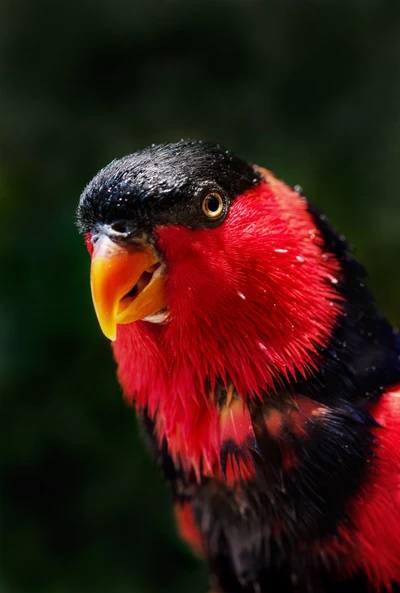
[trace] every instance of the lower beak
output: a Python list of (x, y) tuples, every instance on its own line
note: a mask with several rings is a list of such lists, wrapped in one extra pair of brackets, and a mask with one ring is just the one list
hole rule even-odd
[(125, 324), (133, 322), (154, 314), (166, 307), (164, 295), (164, 278), (161, 272), (161, 264), (154, 251), (150, 246), (140, 247), (122, 246), (114, 242), (104, 234), (95, 242), (91, 265), (91, 288), (94, 305), (100, 326), (105, 336), (112, 340), (116, 338), (117, 324)]

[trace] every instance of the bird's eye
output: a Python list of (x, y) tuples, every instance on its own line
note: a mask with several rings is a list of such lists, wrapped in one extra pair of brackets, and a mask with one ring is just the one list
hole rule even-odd
[(224, 203), (222, 198), (220, 194), (216, 192), (210, 192), (204, 199), (202, 203), (202, 209), (205, 215), (209, 218), (216, 218), (220, 216), (223, 212), (224, 208)]

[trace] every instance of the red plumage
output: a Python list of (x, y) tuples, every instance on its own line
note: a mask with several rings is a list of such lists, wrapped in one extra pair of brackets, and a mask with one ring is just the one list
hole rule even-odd
[(193, 516), (193, 507), (192, 503), (186, 503), (177, 503), (175, 507), (175, 515), (179, 531), (181, 536), (191, 547), (196, 554), (201, 557), (204, 553), (204, 548), (202, 540)]
[(198, 476), (201, 459), (207, 475), (220, 474), (219, 452), (221, 440), (216, 406), (211, 400), (217, 376), (234, 383), (239, 393), (257, 399), (266, 386), (273, 387), (276, 378), (283, 375), (289, 378), (298, 370), (305, 377), (316, 364), (317, 358), (316, 346), (324, 345), (331, 334), (340, 305), (338, 297), (326, 281), (336, 284), (341, 272), (333, 254), (321, 252), (322, 240), (304, 202), (295, 191), (268, 175), (269, 184), (262, 184), (235, 200), (226, 223), (213, 231), (189, 229), (172, 225), (157, 228), (158, 246), (165, 253), (169, 266), (166, 290), (170, 321), (166, 326), (151, 325), (145, 322), (118, 326), (117, 340), (113, 345), (118, 365), (118, 375), (126, 397), (140, 408), (146, 407), (153, 419), (157, 413), (163, 420), (158, 425), (160, 441), (165, 436), (173, 457), (180, 460), (188, 470), (192, 466)]

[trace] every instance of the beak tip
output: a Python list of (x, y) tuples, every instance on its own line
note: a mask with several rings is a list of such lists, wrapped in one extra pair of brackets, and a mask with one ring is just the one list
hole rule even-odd
[(115, 311), (111, 311), (111, 314), (107, 314), (107, 310), (99, 308), (95, 302), (95, 306), (94, 306), (98, 323), (102, 332), (105, 337), (111, 341), (116, 341), (117, 329), (116, 316)]
[(115, 323), (111, 324), (107, 324), (107, 327), (104, 326), (104, 324), (100, 324), (102, 332), (103, 332), (104, 336), (113, 342), (116, 340), (117, 328)]

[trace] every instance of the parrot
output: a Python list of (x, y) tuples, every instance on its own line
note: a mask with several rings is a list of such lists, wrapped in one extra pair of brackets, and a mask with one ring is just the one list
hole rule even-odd
[(400, 588), (400, 335), (374, 303), (363, 266), (357, 262), (344, 236), (333, 228), (320, 208), (307, 201), (301, 186), (290, 187), (265, 168), (246, 162), (217, 143), (183, 140), (149, 147), (112, 162), (97, 173), (83, 191), (77, 209), (77, 223), (89, 252), (91, 293), (100, 328), (111, 343), (123, 396), (135, 408), (147, 447), (170, 490), (179, 534), (208, 565), (212, 591), (220, 593), (319, 593), (360, 591), (393, 592)]

